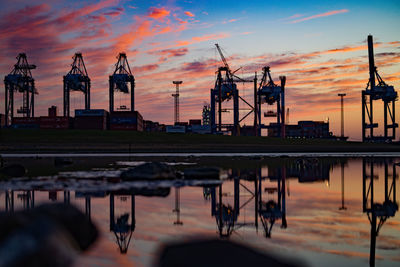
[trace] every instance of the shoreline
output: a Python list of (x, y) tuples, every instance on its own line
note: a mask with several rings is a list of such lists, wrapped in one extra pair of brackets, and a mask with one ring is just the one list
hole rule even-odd
[(229, 157), (246, 157), (281, 158), (311, 157), (330, 157), (334, 158), (341, 157), (355, 157), (359, 158), (368, 157), (381, 157), (385, 158), (390, 157), (400, 157), (400, 152), (347, 152), (343, 153), (339, 152), (333, 152), (317, 153), (311, 152), (307, 153), (295, 152), (289, 152), (287, 153), (0, 153), (0, 157), (5, 158), (32, 158), (36, 157), (47, 158), (67, 157), (74, 158), (84, 157), (88, 158), (105, 157), (122, 157), (141, 158), (145, 157), (149, 158), (160, 157), (181, 157), (185, 158), (192, 157), (216, 157), (220, 158)]
[(66, 131), (58, 130), (28, 130), (0, 129), (0, 154), (15, 154), (30, 153), (34, 154), (55, 153), (122, 153), (126, 154), (149, 153), (206, 153), (210, 154), (221, 153), (260, 153), (264, 154), (273, 153), (376, 153), (380, 152), (393, 153), (400, 153), (400, 143), (372, 143), (350, 142), (322, 139), (284, 139), (264, 137), (242, 136), (203, 135), (189, 134), (175, 134), (120, 131), (70, 130)]

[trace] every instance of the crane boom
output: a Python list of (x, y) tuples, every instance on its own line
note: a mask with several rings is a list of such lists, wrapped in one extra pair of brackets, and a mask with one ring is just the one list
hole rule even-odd
[(221, 59), (223, 62), (225, 66), (229, 71), (230, 73), (230, 69), (228, 64), (221, 50), (221, 49), (218, 44), (215, 44), (216, 47), (220, 55)]

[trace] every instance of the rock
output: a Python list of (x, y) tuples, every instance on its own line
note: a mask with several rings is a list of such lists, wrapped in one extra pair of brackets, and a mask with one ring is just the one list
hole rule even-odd
[(247, 246), (226, 240), (196, 240), (194, 241), (177, 243), (175, 244), (169, 244), (162, 249), (156, 266), (160, 267), (181, 266), (188, 266), (195, 267), (206, 266), (213, 267), (228, 266), (232, 267), (253, 266), (268, 266), (285, 267), (306, 266), (299, 261), (295, 261), (286, 255), (284, 259), (273, 255), (260, 252)]
[(120, 176), (122, 180), (169, 180), (176, 179), (176, 174), (172, 167), (168, 165), (162, 163), (156, 162), (150, 163), (145, 163), (136, 167), (127, 170), (122, 172)]
[(7, 166), (6, 166), (1, 169), (0, 170), (1, 173), (7, 176), (14, 177), (20, 177), (25, 175), (26, 174), (26, 170), (25, 167), (19, 164), (12, 164)]
[(62, 267), (71, 265), (76, 257), (78, 252), (85, 250), (97, 239), (98, 233), (96, 228), (89, 219), (83, 213), (73, 206), (59, 203), (43, 205), (28, 211), (22, 211), (11, 214), (3, 213), (0, 214), (0, 266), (20, 267), (25, 266), (49, 266)]
[(197, 180), (216, 179), (220, 180), (220, 170), (219, 168), (211, 167), (204, 167), (200, 168), (195, 168), (185, 169), (184, 172), (184, 179), (187, 180)]
[(56, 167), (60, 167), (73, 164), (73, 163), (72, 159), (57, 157), (54, 160), (54, 164)]

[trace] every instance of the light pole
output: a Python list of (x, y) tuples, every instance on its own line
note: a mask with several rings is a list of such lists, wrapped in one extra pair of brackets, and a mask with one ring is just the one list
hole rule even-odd
[(346, 140), (346, 138), (344, 136), (344, 96), (346, 96), (346, 94), (344, 93), (339, 93), (338, 96), (340, 96), (341, 100), (341, 134), (340, 139), (342, 140)]
[(175, 123), (179, 122), (179, 85), (183, 83), (182, 81), (173, 81), (173, 85), (174, 83), (176, 86), (176, 93), (171, 95), (173, 96), (175, 100), (174, 121)]

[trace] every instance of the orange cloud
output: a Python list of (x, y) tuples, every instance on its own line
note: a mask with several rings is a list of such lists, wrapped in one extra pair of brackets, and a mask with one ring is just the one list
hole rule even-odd
[(195, 16), (192, 12), (188, 11), (186, 11), (183, 13), (190, 17), (195, 17)]
[(151, 8), (150, 8), (148, 13), (148, 17), (158, 20), (161, 20), (167, 16), (171, 15), (170, 14), (170, 11), (166, 10), (164, 7), (160, 8), (153, 7)]
[(313, 19), (323, 17), (339, 14), (344, 13), (346, 13), (350, 11), (347, 9), (343, 9), (341, 10), (336, 10), (323, 13), (314, 15), (309, 17), (307, 17), (300, 19), (289, 22), (291, 23), (297, 23)]
[(189, 40), (183, 41), (178, 41), (176, 42), (176, 46), (185, 46), (190, 45), (196, 43), (212, 40), (214, 40), (226, 38), (230, 36), (230, 34), (226, 33), (220, 33), (218, 34), (213, 34), (205, 35), (197, 37), (193, 37)]

